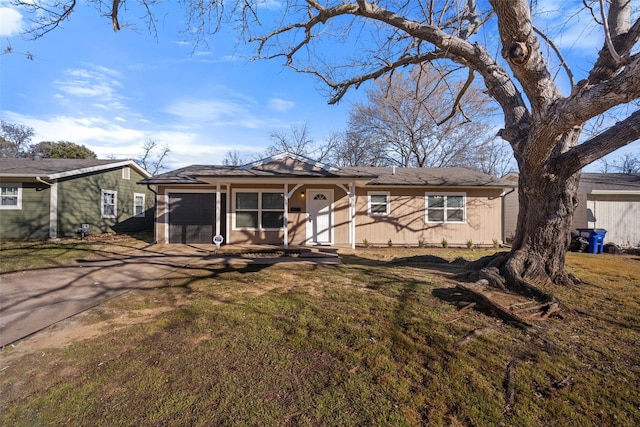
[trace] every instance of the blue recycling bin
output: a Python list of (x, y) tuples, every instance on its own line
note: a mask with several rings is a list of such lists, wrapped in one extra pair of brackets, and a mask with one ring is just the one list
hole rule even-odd
[(604, 245), (604, 238), (606, 234), (606, 230), (602, 229), (578, 229), (580, 236), (588, 239), (588, 247), (587, 251), (594, 254), (603, 253)]

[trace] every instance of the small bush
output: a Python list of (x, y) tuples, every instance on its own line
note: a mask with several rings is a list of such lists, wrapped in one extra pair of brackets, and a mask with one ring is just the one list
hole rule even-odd
[(393, 245), (392, 241), (393, 240), (389, 239), (387, 244), (390, 249)]
[(443, 248), (447, 248), (448, 246), (448, 242), (447, 240), (443, 238), (441, 242)]
[(425, 246), (425, 240), (422, 238), (418, 240), (418, 247), (420, 248), (424, 248)]
[(364, 239), (363, 240), (363, 246), (366, 248), (370, 247), (370, 243), (366, 238)]
[(468, 239), (466, 243), (466, 247), (469, 249), (471, 249), (474, 245), (472, 240), (470, 239)]

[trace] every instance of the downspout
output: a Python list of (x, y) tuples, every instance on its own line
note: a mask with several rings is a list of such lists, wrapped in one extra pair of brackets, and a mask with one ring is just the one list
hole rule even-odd
[(157, 239), (157, 231), (156, 226), (157, 228), (158, 207), (158, 193), (154, 190), (151, 188), (150, 184), (147, 184), (147, 189), (154, 194), (154, 222), (153, 226), (154, 238), (154, 244), (157, 244), (158, 240)]
[(37, 181), (46, 185), (50, 187), (49, 217), (49, 238), (53, 240), (57, 239), (58, 219), (58, 191), (57, 180), (51, 183), (44, 180), (39, 176), (35, 176)]

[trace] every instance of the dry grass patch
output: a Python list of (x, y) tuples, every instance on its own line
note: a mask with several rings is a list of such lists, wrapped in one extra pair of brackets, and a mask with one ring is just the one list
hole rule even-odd
[[(534, 336), (475, 310), (458, 311), (452, 291), (455, 282), (451, 278), (458, 268), (446, 262), (471, 252), (390, 249), (349, 251), (339, 266), (290, 265), (284, 266), (206, 266), (181, 270), (143, 290), (136, 290), (99, 307), (75, 322), (98, 327), (102, 333), (62, 348), (38, 348), (37, 352), (22, 351), (37, 335), (3, 350), (0, 371), (0, 424), (7, 425), (314, 425), (340, 426), (381, 425), (637, 425), (640, 420), (640, 357), (637, 352), (640, 335), (637, 258), (573, 254), (568, 258), (571, 268), (590, 282), (582, 287), (553, 289), (577, 311), (563, 318), (552, 318), (541, 326), (542, 333)], [(513, 402), (505, 392), (507, 366), (513, 361)], [(459, 340), (476, 330), (488, 331), (462, 345)]]

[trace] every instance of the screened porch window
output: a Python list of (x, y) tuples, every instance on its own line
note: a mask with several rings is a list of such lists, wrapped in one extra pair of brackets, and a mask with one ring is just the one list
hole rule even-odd
[(426, 222), (431, 223), (464, 223), (466, 220), (465, 210), (466, 212), (466, 197), (464, 193), (460, 193), (456, 194), (426, 194)]

